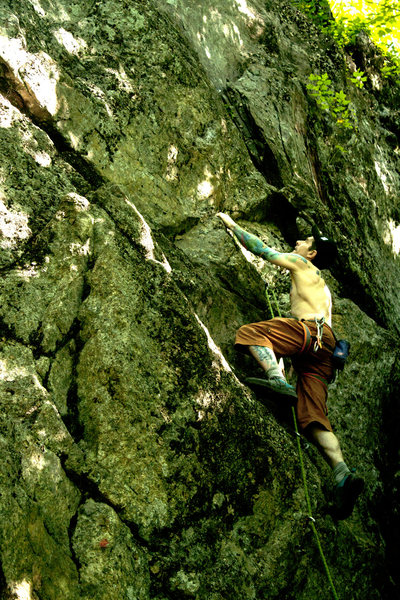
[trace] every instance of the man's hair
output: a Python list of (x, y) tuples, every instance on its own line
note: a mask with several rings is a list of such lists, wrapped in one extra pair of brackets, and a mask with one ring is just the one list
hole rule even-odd
[(317, 253), (315, 257), (312, 262), (320, 270), (328, 268), (333, 264), (337, 256), (337, 248), (336, 243), (332, 240), (322, 236), (318, 228), (314, 224), (311, 235), (315, 239), (310, 249), (312, 250), (316, 250)]

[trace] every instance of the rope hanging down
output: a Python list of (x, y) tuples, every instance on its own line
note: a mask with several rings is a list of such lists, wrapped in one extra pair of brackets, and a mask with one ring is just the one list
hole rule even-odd
[[(339, 600), (333, 581), (327, 561), (323, 551), (321, 543), (317, 529), (316, 530), (315, 520), (311, 513), (312, 511), (306, 476), (304, 463), (300, 440), (301, 436), (298, 430), (296, 415), (294, 406), (292, 406), (292, 413), (297, 441), (298, 452), (303, 482), (309, 521), (314, 534), (317, 546), (324, 566), (331, 589), (334, 600)], [(274, 318), (274, 312), (268, 292), (268, 285), (266, 282), (265, 287), (265, 295), (272, 318)], [(281, 317), (281, 313), (274, 289), (272, 289), (272, 293), (277, 310), (278, 316)]]
[(333, 581), (328, 564), (325, 557), (320, 540), (318, 532), (315, 525), (315, 520), (311, 514), (311, 504), (308, 489), (303, 458), (300, 440), (300, 434), (298, 431), (296, 416), (294, 407), (292, 405), (292, 411), (296, 434), (301, 469), (304, 487), (307, 509), (309, 513), (308, 518), (315, 537), (316, 542), (328, 579), (334, 600), (339, 600)]

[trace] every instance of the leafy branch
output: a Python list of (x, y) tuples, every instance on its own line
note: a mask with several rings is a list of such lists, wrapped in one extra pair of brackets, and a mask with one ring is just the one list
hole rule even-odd
[[(321, 75), (311, 74), (309, 77), (310, 84), (307, 84), (307, 88), (316, 101), (317, 105), (324, 111), (328, 112), (331, 117), (340, 128), (347, 129), (354, 129), (349, 106), (350, 102), (347, 98), (343, 90), (336, 92), (332, 86), (332, 82), (329, 78), (327, 72)], [(357, 80), (362, 82), (362, 78)]]

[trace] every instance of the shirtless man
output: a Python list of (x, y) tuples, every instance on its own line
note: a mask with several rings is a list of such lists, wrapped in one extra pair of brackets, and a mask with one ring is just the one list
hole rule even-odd
[[(296, 412), (300, 429), (319, 449), (332, 470), (335, 483), (335, 516), (341, 520), (351, 514), (356, 500), (364, 486), (363, 479), (353, 476), (344, 461), (339, 442), (327, 416), (327, 387), (333, 376), (332, 352), (335, 346), (335, 338), (331, 329), (332, 311), (331, 294), (319, 270), (330, 266), (336, 255), (336, 245), (330, 240), (321, 237), (314, 227), (314, 235), (297, 241), (293, 253), (281, 253), (267, 246), (258, 238), (242, 229), (226, 214), (218, 212), (218, 216), (246, 249), (272, 263), (289, 270), (292, 284), (290, 294), (292, 318), (278, 318), (242, 326), (237, 332), (235, 346), (240, 350), (248, 352), (253, 356), (265, 372), (266, 378), (248, 378), (247, 383), (265, 388), (282, 395), (296, 398)], [(286, 380), (278, 361), (281, 356), (291, 356), (293, 365), (298, 374), (296, 391)]]

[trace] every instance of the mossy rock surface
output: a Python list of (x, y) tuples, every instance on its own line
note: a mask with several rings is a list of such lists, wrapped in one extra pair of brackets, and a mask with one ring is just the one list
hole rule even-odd
[[(398, 574), (394, 563), (399, 519), (396, 497), (398, 472), (399, 314), (399, 90), (389, 89), (379, 70), (379, 58), (362, 39), (352, 56), (346, 55), (290, 2), (161, 0), (85, 2), (6, 0), (0, 9), (1, 33), (5, 41), (0, 59), (0, 407), (0, 598), (40, 600), (185, 600), (256, 600), (329, 597), (331, 591), (310, 524), (291, 409), (254, 395), (241, 381), (258, 370), (248, 357), (235, 354), (233, 343), (238, 326), (289, 312), (289, 275), (245, 253), (225, 231), (215, 214), (222, 210), (276, 249), (289, 252), (294, 241), (307, 234), (312, 221), (339, 243), (339, 261), (325, 276), (333, 295), (335, 332), (352, 343), (349, 363), (329, 390), (329, 414), (348, 464), (364, 477), (367, 486), (350, 519), (336, 523), (327, 512), (332, 498), (331, 473), (315, 448), (303, 440), (302, 448), (312, 512), (339, 598), (390, 600), (397, 595)], [(306, 90), (309, 74), (326, 72), (351, 101), (354, 128), (345, 132)], [(351, 85), (347, 65), (358, 58), (366, 65), (367, 85), (362, 91)]]

